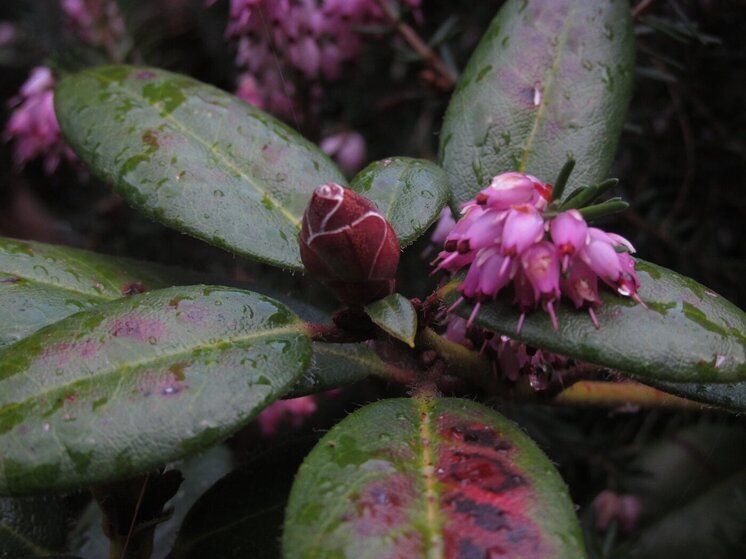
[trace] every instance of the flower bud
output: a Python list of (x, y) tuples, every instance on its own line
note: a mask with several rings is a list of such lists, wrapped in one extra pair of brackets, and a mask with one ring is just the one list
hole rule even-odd
[(373, 203), (358, 193), (333, 183), (327, 183), (316, 188), (304, 214), (301, 232), (299, 237), (301, 258), (309, 274), (326, 285), (342, 301), (350, 305), (364, 305), (393, 293), (400, 253), (399, 244), (395, 233), (388, 221), (380, 214)]

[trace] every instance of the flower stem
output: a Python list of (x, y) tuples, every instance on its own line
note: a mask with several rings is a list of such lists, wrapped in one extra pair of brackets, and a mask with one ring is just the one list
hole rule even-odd
[(588, 380), (581, 380), (568, 387), (558, 394), (552, 401), (561, 405), (607, 407), (623, 407), (627, 406), (644, 407), (660, 407), (676, 409), (699, 410), (714, 410), (718, 408), (682, 398), (634, 381), (613, 382)]

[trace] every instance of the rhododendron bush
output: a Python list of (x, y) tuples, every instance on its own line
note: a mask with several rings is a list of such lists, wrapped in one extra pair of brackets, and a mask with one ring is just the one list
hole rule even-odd
[[(741, 175), (729, 169), (705, 178), (693, 164), (698, 144), (728, 127), (695, 128), (682, 108), (689, 91), (668, 73), (682, 44), (708, 52), (719, 39), (703, 33), (679, 3), (578, 0), (513, 0), (458, 4), (425, 0), (48, 0), (0, 8), (0, 62), (6, 75), (3, 132), (8, 203), (0, 219), (0, 557), (168, 558), (578, 558), (742, 557), (746, 540), (746, 426), (746, 320), (726, 282), (701, 283), (656, 263), (653, 237), (675, 253), (675, 220), (704, 188), (729, 189)], [(682, 170), (633, 146), (647, 141), (642, 121), (662, 133), (676, 114), (687, 160)], [(671, 110), (630, 107), (635, 79), (645, 94), (648, 80), (666, 89)], [(704, 221), (720, 221), (721, 239), (735, 231), (737, 196)], [(670, 204), (649, 166), (678, 177)], [(689, 251), (694, 267), (719, 255)], [(734, 138), (727, 150), (743, 153)]]

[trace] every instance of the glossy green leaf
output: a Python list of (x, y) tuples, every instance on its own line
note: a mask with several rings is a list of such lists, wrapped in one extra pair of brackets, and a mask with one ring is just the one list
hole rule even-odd
[(316, 558), (376, 559), (381, 557), (442, 558), (502, 556), (520, 558), (580, 559), (585, 556), (573, 507), (561, 478), (544, 454), (516, 426), (489, 408), (464, 399), (388, 399), (361, 408), (332, 429), (317, 445), (300, 468), (288, 502), (283, 539), (283, 556), (289, 559)]
[(368, 345), (359, 343), (344, 344), (313, 342), (312, 347), (313, 355), (310, 366), (286, 396), (292, 398), (317, 393), (352, 384), (371, 376), (376, 376), (389, 379), (408, 378), (411, 372), (401, 370), (396, 365), (383, 361)]
[(449, 175), (453, 200), (459, 203), (471, 198), (497, 174), (508, 171), (526, 172), (546, 181), (553, 181), (568, 158), (574, 158), (577, 164), (563, 195), (569, 196), (576, 187), (595, 183), (605, 178), (613, 159), (630, 97), (633, 72), (633, 37), (629, 3), (624, 0), (508, 0), (490, 25), (461, 76), (447, 111), (440, 137), (440, 161)]
[(153, 219), (236, 253), (286, 268), (301, 269), (297, 238), (304, 209), (315, 187), (330, 180), (344, 184), (343, 175), (318, 148), (281, 122), (225, 92), (187, 77), (155, 69), (124, 66), (108, 66), (89, 69), (64, 79), (56, 88), (55, 107), (63, 133), (68, 143), (95, 174), (114, 185), (116, 191)]
[(239, 289), (192, 286), (166, 289), (114, 301), (74, 315), (41, 330), (0, 352), (0, 446), (3, 455), (0, 464), (0, 494), (43, 492), (78, 487), (131, 476), (212, 445), (238, 429), (293, 385), (310, 360), (310, 342), (304, 324), (286, 307), (269, 298)]
[(400, 244), (403, 248), (415, 241), (438, 217), (448, 198), (448, 178), (444, 170), (434, 163), (424, 160), (405, 157), (396, 157), (375, 162), (364, 169), (352, 180), (351, 188), (373, 201), (395, 230)]
[(188, 274), (159, 265), (141, 262), (125, 258), (118, 258), (67, 247), (0, 237), (0, 313), (4, 318), (0, 323), (0, 348), (26, 336), (46, 325), (57, 321), (69, 315), (110, 300), (140, 291), (160, 288), (184, 282)]
[[(721, 383), (746, 380), (746, 314), (734, 305), (695, 281), (653, 264), (637, 260), (638, 276), (642, 284), (639, 294), (648, 308), (636, 304), (628, 298), (619, 296), (604, 287), (598, 288), (604, 304), (595, 310), (601, 328), (597, 330), (586, 313), (565, 302), (558, 311), (559, 331), (553, 331), (548, 314), (540, 310), (527, 315), (521, 334), (514, 334), (520, 313), (506, 296), (493, 303), (483, 304), (476, 320), (479, 325), (538, 347), (595, 364), (608, 367), (647, 379), (666, 380), (680, 382)], [(443, 291), (447, 302), (452, 302), (459, 296), (453, 281)], [(455, 309), (458, 314), (469, 317), (471, 306), (464, 304)]]
[(746, 381), (734, 383), (720, 383), (716, 384), (706, 383), (687, 383), (658, 381), (653, 383), (650, 379), (644, 379), (646, 383), (650, 384), (659, 389), (688, 399), (709, 404), (733, 411), (740, 412), (746, 412)]
[(67, 530), (64, 506), (59, 499), (47, 497), (36, 497), (34, 498), (0, 498), (0, 557), (7, 558), (37, 557), (41, 555), (47, 555), (64, 550)]
[(376, 325), (391, 336), (404, 342), (414, 348), (414, 341), (417, 331), (417, 313), (409, 299), (398, 293), (395, 293), (364, 307), (366, 313)]

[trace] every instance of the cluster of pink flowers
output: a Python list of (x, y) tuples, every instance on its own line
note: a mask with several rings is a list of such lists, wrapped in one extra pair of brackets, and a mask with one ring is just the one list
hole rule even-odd
[[(475, 337), (483, 339), (479, 353), (484, 354), (491, 358), (496, 371), (500, 372), (503, 377), (511, 381), (517, 381), (521, 374), (527, 374), (532, 388), (536, 390), (544, 390), (550, 385), (552, 380), (551, 376), (561, 375), (561, 370), (567, 363), (567, 358), (561, 355), (537, 349), (529, 351), (528, 345), (504, 335), (497, 335), (493, 332), (482, 329), (476, 329)], [(469, 336), (470, 332), (474, 333), (467, 324), (466, 319), (453, 315), (449, 315), (446, 320), (444, 338), (474, 350), (474, 344)], [(542, 373), (550, 371), (550, 379)]]
[(62, 9), (66, 17), (66, 24), (84, 41), (93, 45), (99, 45), (121, 37), (125, 30), (125, 24), (118, 7), (116, 0), (60, 0)]
[[(311, 98), (320, 98), (322, 94), (319, 84), (321, 80), (334, 81), (339, 77), (343, 65), (357, 57), (362, 43), (358, 30), (361, 26), (383, 22), (384, 16), (376, 0), (230, 0), (230, 20), (225, 33), (237, 42), (237, 65), (245, 71), (239, 80), (238, 95), (248, 102), (282, 116), (292, 115), (294, 99), (297, 93), (292, 73), (298, 73), (310, 86)], [(411, 7), (418, 7), (421, 0), (401, 0)]]
[(598, 278), (618, 292), (642, 304), (637, 292), (640, 284), (635, 272), (635, 262), (629, 253), (634, 252), (633, 246), (621, 236), (588, 226), (580, 212), (573, 209), (555, 215), (545, 213), (552, 198), (552, 187), (532, 176), (511, 171), (494, 177), (488, 187), (462, 206), (462, 217), (445, 237), (444, 246), (437, 259), (437, 269), (453, 273), (468, 267), (466, 277), (459, 289), (463, 295), (452, 308), (467, 299), (477, 302), (467, 324), (473, 323), (482, 303), (495, 298), (503, 288), (512, 283), (515, 301), (521, 313), (517, 328), (520, 333), (526, 313), (540, 305), (549, 313), (554, 328), (558, 329), (557, 306), (563, 294), (571, 299), (577, 308), (586, 307), (596, 328), (599, 326), (593, 308), (601, 303), (598, 293)]
[(77, 157), (63, 141), (53, 105), (53, 90), (55, 83), (51, 70), (45, 67), (38, 67), (33, 69), (28, 79), (21, 88), (19, 94), (10, 101), (10, 105), (15, 108), (7, 124), (4, 135), (6, 140), (15, 140), (14, 161), (17, 167), (21, 168), (29, 161), (39, 156), (44, 157), (44, 169), (47, 174), (53, 174), (63, 157), (70, 161), (77, 161)]

